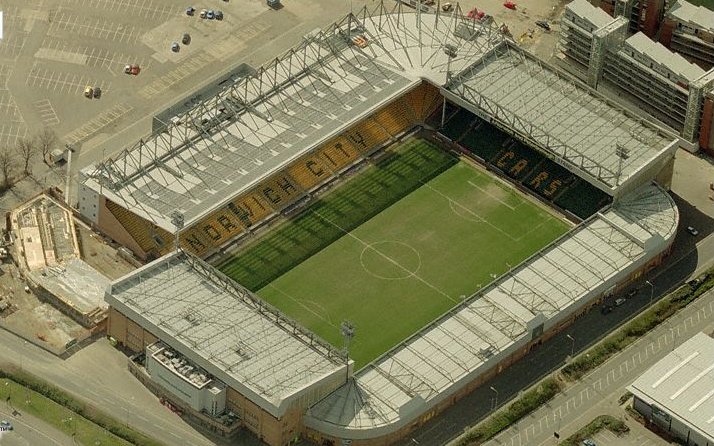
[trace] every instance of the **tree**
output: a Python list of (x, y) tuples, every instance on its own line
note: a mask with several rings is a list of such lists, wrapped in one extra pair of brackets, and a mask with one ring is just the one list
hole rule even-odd
[(57, 137), (55, 133), (50, 129), (45, 127), (36, 137), (36, 144), (42, 154), (43, 160), (46, 163), (48, 163), (49, 156), (51, 152), (57, 143)]
[(34, 141), (30, 139), (26, 138), (18, 138), (16, 145), (16, 149), (22, 160), (24, 168), (23, 171), (26, 175), (31, 175), (31, 161), (35, 156), (37, 152), (37, 147)]
[(2, 189), (5, 190), (9, 189), (12, 186), (10, 177), (14, 168), (14, 160), (11, 153), (7, 148), (2, 148), (4, 149), (0, 149), (0, 174), (2, 174)]

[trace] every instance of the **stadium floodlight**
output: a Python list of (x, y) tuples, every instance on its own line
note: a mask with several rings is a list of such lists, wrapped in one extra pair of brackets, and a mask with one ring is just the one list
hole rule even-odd
[(618, 168), (617, 172), (616, 185), (619, 186), (620, 184), (620, 179), (622, 171), (622, 167), (623, 161), (628, 159), (630, 155), (630, 150), (619, 143), (616, 143), (615, 153), (618, 158)]
[(184, 226), (184, 215), (176, 210), (170, 214), (171, 218), (171, 222), (176, 229), (175, 234), (175, 248), (178, 252), (180, 246), (179, 243), (179, 234), (181, 230)]
[(344, 348), (347, 358), (349, 355), (349, 348), (351, 341), (355, 334), (355, 327), (353, 323), (347, 320), (343, 320), (340, 325), (340, 331), (344, 339)]

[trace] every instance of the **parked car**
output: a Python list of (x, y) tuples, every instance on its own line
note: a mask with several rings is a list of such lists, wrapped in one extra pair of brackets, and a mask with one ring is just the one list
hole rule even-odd
[(215, 18), (215, 14), (213, 10), (208, 10), (206, 13), (206, 17), (204, 18), (211, 20)]
[(595, 442), (591, 439), (586, 439), (582, 441), (582, 445), (585, 446), (597, 446)]
[(171, 50), (174, 52), (179, 52), (180, 48), (179, 44), (176, 42), (172, 42), (171, 46)]
[(692, 226), (688, 226), (686, 229), (686, 230), (690, 235), (695, 236), (699, 235), (699, 231)]
[(449, 2), (442, 4), (442, 6), (441, 7), (443, 12), (448, 12), (452, 10), (453, 9), (453, 5), (450, 3)]
[(183, 33), (182, 38), (182, 43), (185, 45), (189, 45), (191, 41), (191, 37), (189, 33)]
[(134, 64), (126, 64), (124, 68), (124, 73), (134, 75), (138, 75), (140, 71), (140, 67), (138, 65)]
[(219, 11), (215, 11), (215, 19), (218, 20), (223, 20), (224, 16), (222, 11), (218, 10)]
[(626, 301), (626, 299), (624, 298), (619, 298), (615, 300), (614, 303), (615, 306), (619, 306), (623, 305)]
[(14, 429), (12, 425), (9, 421), (5, 420), (1, 420), (3, 421), (0, 421), (0, 431), (9, 431)]
[(96, 85), (93, 89), (93, 97), (96, 98), (100, 98), (102, 93), (101, 87), (97, 86)]
[(613, 306), (609, 304), (606, 304), (601, 307), (601, 314), (607, 314), (613, 311)]
[(88, 98), (92, 98), (93, 96), (93, 88), (90, 86), (86, 86), (84, 90), (84, 96)]
[(638, 291), (638, 289), (636, 288), (631, 288), (627, 293), (627, 298), (631, 298), (637, 295)]
[(534, 23), (538, 26), (543, 29), (550, 32), (551, 28), (548, 22), (544, 20), (538, 20)]
[(200, 18), (206, 18), (207, 12), (207, 10), (206, 9), (202, 9), (199, 14)]
[(195, 8), (191, 6), (187, 8), (186, 9), (186, 15), (191, 16), (193, 16), (195, 12)]

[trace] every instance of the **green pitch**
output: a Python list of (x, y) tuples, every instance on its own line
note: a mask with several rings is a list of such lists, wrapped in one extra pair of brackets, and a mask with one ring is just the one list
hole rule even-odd
[(331, 192), (290, 221), (275, 229), (234, 256), (219, 263), (219, 268), (245, 286), (258, 291), (261, 297), (338, 348), (343, 343), (339, 329), (341, 321), (350, 320), (357, 329), (349, 353), (359, 369), (460, 302), (462, 295), (469, 295), (567, 231), (569, 225), (489, 175), (452, 157), (425, 140), (412, 139), (393, 149), (394, 155), (376, 166), (370, 166)]

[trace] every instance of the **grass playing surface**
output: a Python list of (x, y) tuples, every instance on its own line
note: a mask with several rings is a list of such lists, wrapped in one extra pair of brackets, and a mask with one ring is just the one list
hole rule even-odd
[(356, 331), (349, 353), (360, 368), (411, 335), (459, 302), (461, 295), (469, 295), (501, 274), (568, 230), (567, 224), (497, 180), (464, 162), (459, 162), (427, 141), (411, 139), (392, 150), (397, 154), (376, 166), (370, 166), (331, 192), (290, 221), (277, 228), (233, 257), (218, 264), (224, 272), (249, 288), (257, 289), (260, 296), (335, 346), (342, 346), (339, 324), (346, 319), (354, 324)]

